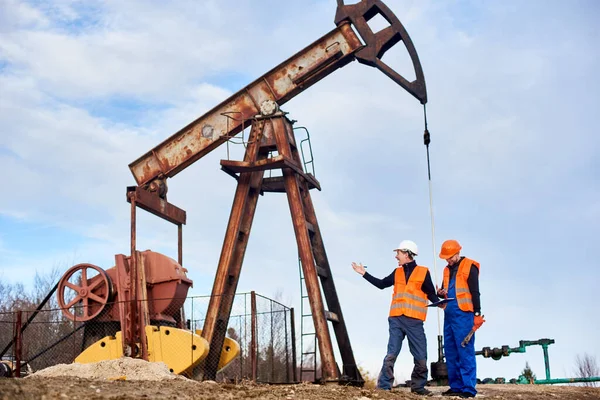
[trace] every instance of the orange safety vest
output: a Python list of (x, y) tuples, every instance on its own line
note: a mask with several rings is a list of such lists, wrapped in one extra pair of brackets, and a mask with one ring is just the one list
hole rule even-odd
[[(460, 263), (457, 270), (455, 284), (456, 298), (458, 303), (459, 309), (466, 312), (470, 311), (474, 311), (471, 294), (468, 285), (468, 279), (472, 265), (474, 264), (480, 270), (480, 263), (465, 257)], [(447, 290), (449, 286), (449, 276), (450, 272), (448, 266), (444, 269), (443, 286)]]
[(427, 267), (421, 266), (416, 266), (412, 272), (407, 283), (406, 280), (404, 268), (400, 267), (396, 268), (394, 278), (395, 282), (393, 295), (390, 310), (389, 317), (405, 315), (405, 316), (425, 321), (427, 312), (427, 297), (421, 288), (428, 271)]

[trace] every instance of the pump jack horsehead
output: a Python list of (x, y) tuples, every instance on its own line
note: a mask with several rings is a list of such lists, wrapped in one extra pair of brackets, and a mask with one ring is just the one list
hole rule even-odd
[[(127, 200), (131, 205), (131, 233), (130, 256), (116, 255), (116, 266), (106, 271), (90, 264), (80, 264), (67, 271), (57, 286), (59, 301), (69, 319), (104, 322), (114, 327), (104, 332), (107, 336), (91, 345), (79, 355), (78, 362), (90, 362), (119, 357), (123, 355), (164, 362), (177, 374), (199, 369), (203, 379), (214, 379), (217, 372), (234, 359), (239, 349), (238, 344), (225, 336), (234, 297), (259, 195), (268, 192), (285, 192), (288, 199), (320, 355), (323, 380), (344, 382), (362, 386), (364, 382), (357, 368), (309, 190), (315, 188), (320, 189), (320, 184), (313, 175), (304, 171), (291, 122), (280, 109), (282, 105), (331, 73), (355, 60), (378, 69), (424, 104), (427, 100), (425, 81), (417, 53), (404, 27), (387, 6), (380, 0), (365, 0), (349, 6), (338, 0), (334, 29), (233, 95), (128, 165), (138, 185), (127, 188)], [(167, 201), (168, 180), (251, 125), (244, 161), (221, 160), (221, 168), (237, 180), (237, 187), (203, 329), (194, 333), (185, 329), (183, 302), (192, 283), (182, 265), (182, 227), (186, 222), (186, 212)], [(178, 226), (178, 261), (151, 251), (136, 251), (136, 214), (137, 206)], [(400, 42), (404, 43), (413, 64), (416, 79), (410, 82), (382, 61), (385, 52)], [(327, 320), (332, 322), (343, 365), (341, 372), (335, 361)], [(367, 22), (378, 14), (390, 24), (378, 32), (372, 31)], [(187, 343), (187, 354), (170, 355), (164, 348), (170, 343)], [(76, 316), (68, 309), (83, 303), (83, 315)], [(265, 170), (280, 169), (283, 176), (265, 176)], [(68, 282), (75, 273), (82, 273), (78, 285)], [(87, 280), (87, 270), (95, 270), (97, 275)], [(321, 296), (321, 285), (327, 306)]]

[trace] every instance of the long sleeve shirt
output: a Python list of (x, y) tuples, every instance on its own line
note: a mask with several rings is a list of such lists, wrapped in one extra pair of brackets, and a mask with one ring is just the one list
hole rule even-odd
[[(481, 312), (480, 296), (479, 287), (479, 269), (472, 263), (467, 281), (467, 282), (472, 298), (474, 312), (479, 313)], [(449, 275), (449, 280), (455, 278), (458, 268), (464, 257), (461, 257), (457, 263), (448, 266), (450, 274)]]
[[(389, 275), (381, 280), (371, 275), (367, 271), (363, 276), (363, 278), (380, 289), (384, 289), (393, 286), (395, 282), (395, 270)], [(439, 301), (439, 297), (438, 297), (429, 271), (428, 270), (425, 279), (421, 287), (421, 289), (432, 303)], [(405, 278), (407, 282), (415, 267), (417, 266), (416, 261), (412, 261), (402, 266), (405, 274)]]

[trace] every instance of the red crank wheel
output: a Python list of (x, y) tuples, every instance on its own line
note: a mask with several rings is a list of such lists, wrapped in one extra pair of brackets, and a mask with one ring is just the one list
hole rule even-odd
[[(64, 315), (71, 320), (84, 322), (92, 319), (99, 315), (104, 309), (112, 294), (112, 283), (109, 277), (103, 269), (91, 264), (82, 263), (71, 267), (62, 277), (59, 281), (57, 299)], [(98, 274), (89, 278), (95, 271)]]

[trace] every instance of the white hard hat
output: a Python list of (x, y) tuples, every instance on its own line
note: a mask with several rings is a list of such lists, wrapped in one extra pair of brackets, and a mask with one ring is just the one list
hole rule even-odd
[(394, 249), (394, 251), (398, 250), (405, 251), (409, 251), (415, 255), (418, 255), (418, 248), (415, 242), (414, 242), (410, 240), (402, 240), (396, 249)]

